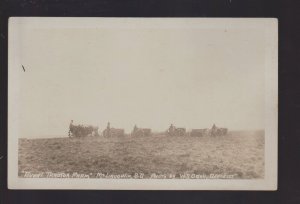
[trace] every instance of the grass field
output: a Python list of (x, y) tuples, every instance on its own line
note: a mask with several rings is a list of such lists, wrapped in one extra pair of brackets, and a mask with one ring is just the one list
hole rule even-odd
[(158, 175), (169, 174), (175, 174), (177, 179), (182, 174), (230, 174), (236, 179), (243, 179), (264, 178), (264, 132), (256, 132), (231, 132), (227, 135), (222, 137), (170, 137), (162, 135), (154, 135), (150, 137), (135, 137), (113, 138), (94, 137), (78, 138), (25, 139), (19, 139), (19, 176), (24, 178), (24, 172), (30, 172), (36, 174), (43, 172), (68, 173), (88, 174), (94, 176), (100, 172), (104, 174), (128, 174), (143, 173), (145, 178), (150, 178), (153, 173)]

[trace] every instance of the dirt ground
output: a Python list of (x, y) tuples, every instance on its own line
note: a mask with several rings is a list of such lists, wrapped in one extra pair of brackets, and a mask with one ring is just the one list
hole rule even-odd
[(148, 137), (136, 137), (110, 138), (96, 137), (74, 138), (29, 139), (19, 139), (19, 176), (24, 178), (25, 172), (38, 173), (44, 172), (63, 173), (69, 173), (88, 174), (95, 178), (98, 172), (105, 174), (125, 174), (133, 175), (136, 173), (142, 173), (144, 178), (150, 178), (154, 173), (158, 175), (165, 174), (173, 174), (179, 179), (181, 174), (224, 174), (233, 175), (233, 179), (243, 179), (264, 178), (264, 132), (256, 132), (229, 132), (227, 136), (213, 137), (173, 137), (162, 135), (155, 135)]

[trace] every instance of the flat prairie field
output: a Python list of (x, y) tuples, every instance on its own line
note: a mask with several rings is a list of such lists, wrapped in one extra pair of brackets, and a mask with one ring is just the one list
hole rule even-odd
[[(158, 134), (154, 134), (148, 137), (132, 137), (128, 136), (112, 138), (94, 137), (72, 138), (28, 139), (19, 139), (18, 162), (19, 177), (46, 177), (50, 175), (49, 172), (59, 175), (82, 175), (91, 178), (104, 178), (110, 175), (114, 178), (124, 178), (119, 176), (124, 174), (134, 177), (134, 175), (142, 175), (138, 178), (169, 178), (164, 175), (170, 175), (174, 178), (203, 178), (207, 175), (232, 175), (227, 178), (238, 179), (259, 179), (264, 177), (264, 131), (249, 132), (243, 131), (229, 132), (226, 136), (210, 137), (193, 137), (189, 136), (179, 137), (174, 137)], [(194, 175), (194, 177), (183, 177), (186, 176)]]

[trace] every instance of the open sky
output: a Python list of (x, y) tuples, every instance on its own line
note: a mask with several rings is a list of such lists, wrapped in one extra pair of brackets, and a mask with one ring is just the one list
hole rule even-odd
[[(123, 20), (111, 19), (77, 20), (20, 20), (15, 23), (15, 42), (13, 47), (17, 63), (11, 64), (9, 69), (14, 69), (19, 78), (19, 109), (21, 137), (45, 137), (51, 135), (66, 136), (71, 118), (75, 123), (97, 125), (102, 131), (109, 120), (112, 127), (125, 128), (125, 132), (130, 132), (135, 124), (141, 127), (150, 128), (154, 131), (165, 131), (172, 122), (177, 127), (196, 128), (207, 128), (214, 124), (231, 129), (264, 129), (264, 106), (265, 52), (266, 42), (264, 30), (261, 26), (257, 27), (252, 23), (246, 24), (221, 21), (214, 24), (199, 20), (169, 20), (150, 19), (142, 21), (129, 19)], [(26, 72), (22, 70), (21, 64), (25, 66)]]

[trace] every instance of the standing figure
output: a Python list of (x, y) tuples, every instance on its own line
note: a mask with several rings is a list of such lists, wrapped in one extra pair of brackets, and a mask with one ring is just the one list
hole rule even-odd
[(107, 135), (109, 138), (110, 134), (110, 122), (108, 122), (107, 126), (106, 130), (107, 128)]
[(211, 129), (211, 134), (212, 136), (216, 136), (217, 130), (217, 128), (215, 124), (214, 123)]
[(71, 133), (72, 135), (74, 125), (73, 124), (73, 120), (71, 120), (69, 127), (69, 129), (68, 136), (71, 137)]
[(173, 124), (171, 124), (168, 131), (170, 135), (173, 135), (175, 130), (175, 126), (174, 128)]
[(139, 130), (136, 124), (135, 124), (131, 134), (131, 136), (136, 136)]

